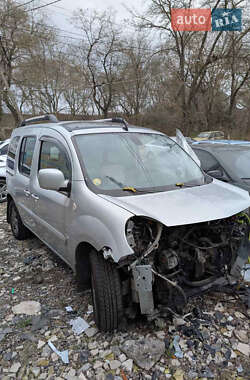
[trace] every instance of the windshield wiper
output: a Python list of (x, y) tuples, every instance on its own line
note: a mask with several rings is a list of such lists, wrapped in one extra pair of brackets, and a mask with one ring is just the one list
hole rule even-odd
[(123, 187), (122, 190), (125, 191), (129, 191), (135, 193), (155, 193), (159, 191), (155, 190), (145, 190), (137, 189), (133, 187)]
[(126, 186), (120, 182), (118, 181), (114, 178), (109, 176), (104, 176), (107, 178), (112, 182), (119, 186), (123, 191), (127, 191), (135, 193), (153, 193), (156, 191), (140, 190), (139, 190), (131, 186)]
[(123, 187), (122, 190), (125, 191), (130, 191), (134, 193), (135, 193), (139, 190), (137, 190), (133, 187), (128, 187), (130, 186), (126, 187)]
[(185, 187), (183, 188), (191, 187), (200, 186), (203, 184), (193, 184), (195, 183), (191, 184), (181, 183), (176, 183), (175, 186), (181, 188)]
[(109, 176), (104, 176), (107, 178), (112, 182), (119, 186), (119, 187), (123, 189), (124, 187), (124, 185), (122, 183), (118, 181), (114, 178)]

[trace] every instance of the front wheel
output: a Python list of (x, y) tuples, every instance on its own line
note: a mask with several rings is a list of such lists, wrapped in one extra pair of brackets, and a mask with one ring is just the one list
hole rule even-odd
[(30, 236), (30, 232), (25, 226), (22, 221), (18, 211), (14, 202), (15, 201), (11, 201), (9, 207), (9, 212), (11, 229), (14, 236), (17, 240), (24, 240)]
[(102, 255), (94, 251), (90, 252), (91, 274), (92, 296), (93, 301), (94, 315), (96, 324), (101, 331), (111, 332), (119, 328), (123, 317), (123, 307), (120, 275), (116, 266), (103, 258)]

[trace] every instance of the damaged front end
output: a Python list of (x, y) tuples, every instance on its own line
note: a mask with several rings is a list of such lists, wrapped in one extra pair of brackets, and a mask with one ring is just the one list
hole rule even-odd
[(240, 278), (242, 268), (247, 260), (250, 250), (249, 236), (250, 228), (249, 216), (243, 212), (229, 218), (183, 226), (167, 227), (156, 221), (142, 217), (133, 217), (126, 224), (126, 235), (128, 243), (135, 253), (126, 267), (127, 289), (132, 296), (128, 298), (128, 308), (135, 303), (139, 304), (141, 313), (147, 315), (149, 319), (172, 312), (180, 313), (187, 302), (188, 297), (201, 293), (215, 286), (235, 283)]

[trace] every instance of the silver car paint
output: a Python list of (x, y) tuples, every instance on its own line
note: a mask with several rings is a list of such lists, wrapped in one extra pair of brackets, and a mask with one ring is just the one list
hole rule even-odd
[(125, 228), (127, 220), (134, 215), (130, 212), (106, 200), (89, 190), (84, 181), (77, 181), (72, 184), (72, 196), (73, 202), (68, 212), (67, 218), (68, 218), (67, 228), (68, 238), (68, 249), (69, 255), (74, 256), (71, 252), (75, 252), (77, 246), (82, 242), (88, 242), (98, 251), (105, 247), (111, 248), (114, 261), (118, 262), (121, 257), (126, 256), (133, 253), (133, 252), (127, 242), (125, 234)]
[[(95, 128), (72, 132), (67, 131), (58, 124), (47, 124), (45, 128), (43, 125), (19, 128), (13, 131), (12, 137), (17, 136), (37, 135), (37, 142), (32, 164), (32, 171), (30, 180), (19, 173), (15, 162), (15, 172), (7, 174), (8, 191), (13, 198), (22, 216), (24, 209), (27, 214), (24, 223), (44, 242), (71, 266), (75, 271), (75, 254), (77, 246), (82, 242), (86, 242), (92, 245), (98, 251), (105, 247), (110, 248), (115, 262), (123, 257), (133, 253), (127, 242), (125, 234), (125, 228), (127, 220), (134, 215), (141, 215), (150, 217), (160, 221), (167, 226), (196, 223), (230, 216), (245, 209), (250, 206), (250, 198), (248, 193), (216, 180), (212, 184), (197, 187), (182, 189), (160, 193), (119, 197), (114, 197), (95, 194), (87, 187), (78, 157), (73, 144), (71, 137), (75, 135), (94, 133), (110, 133), (110, 128)], [(57, 139), (66, 149), (70, 157), (72, 168), (72, 189), (70, 198), (58, 192), (40, 188), (37, 177), (40, 142), (41, 136), (50, 136)], [(141, 128), (137, 128), (132, 130), (137, 132), (162, 134), (155, 131)], [(112, 133), (121, 132), (121, 127), (112, 128)], [(27, 186), (31, 196), (23, 197)]]
[(137, 215), (143, 215), (159, 221), (168, 227), (189, 224), (197, 223), (229, 217), (249, 207), (250, 201), (249, 193), (236, 187), (214, 179), (210, 184), (188, 188), (178, 189), (166, 192), (122, 197), (116, 198), (105, 195), (100, 195), (102, 198), (107, 199)]

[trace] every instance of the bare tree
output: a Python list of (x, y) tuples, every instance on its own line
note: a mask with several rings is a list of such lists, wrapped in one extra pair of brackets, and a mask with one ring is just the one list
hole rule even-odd
[(41, 39), (35, 48), (30, 51), (29, 55), (19, 68), (18, 82), (18, 87), (22, 93), (23, 105), (27, 108), (31, 108), (32, 113), (60, 113), (65, 107), (63, 100), (63, 92), (66, 84), (65, 77), (66, 66), (65, 61), (65, 56), (63, 48), (57, 42), (56, 37), (51, 35), (50, 37), (45, 40)]
[(150, 95), (149, 97), (151, 69), (157, 52), (154, 52), (150, 45), (149, 40), (145, 34), (141, 32), (134, 37), (129, 37), (123, 41), (122, 49), (123, 53), (121, 67), (119, 73), (120, 80), (116, 86), (116, 96), (115, 103), (117, 111), (125, 113), (128, 116), (133, 116), (137, 117), (144, 112), (150, 101)]
[(98, 113), (106, 117), (111, 109), (113, 100), (115, 83), (117, 80), (117, 71), (119, 68), (121, 59), (120, 38), (120, 31), (116, 26), (113, 12), (111, 10), (101, 13), (94, 11), (86, 11), (80, 10), (74, 18), (74, 22), (83, 34), (83, 39), (81, 45), (78, 50), (84, 68), (83, 72), (86, 73), (85, 77), (92, 89), (92, 97)]
[(64, 100), (72, 116), (81, 115), (85, 116), (91, 113), (91, 105), (92, 99), (91, 94), (91, 90), (90, 86), (86, 85), (86, 78), (89, 73), (83, 72), (84, 68), (74, 56), (72, 56), (69, 50), (67, 55), (68, 59), (64, 62), (65, 68), (65, 85), (63, 90), (63, 94)]
[[(193, 0), (151, 0), (151, 5), (146, 15), (135, 15), (137, 19), (137, 23), (140, 28), (146, 28), (159, 31), (161, 36), (165, 38), (167, 45), (172, 47), (172, 54), (175, 59), (176, 72), (179, 85), (177, 92), (182, 112), (182, 123), (184, 131), (189, 134), (193, 127), (192, 123), (195, 106), (196, 98), (202, 85), (207, 72), (210, 66), (215, 64), (217, 60), (225, 58), (228, 54), (228, 45), (226, 44), (225, 33), (221, 31), (214, 34), (206, 32), (189, 32), (174, 30), (171, 27), (171, 12), (173, 8), (181, 7), (186, 8), (193, 8)], [(240, 6), (241, 0), (236, 3), (228, 0), (223, 1), (225, 9), (230, 6)], [(222, 5), (220, 0), (215, 1), (209, 1), (204, 3), (212, 5), (214, 9)], [(247, 32), (246, 30), (237, 37), (238, 42), (243, 39)]]
[(2, 97), (3, 101), (13, 116), (17, 124), (21, 119), (21, 115), (15, 97), (12, 92), (11, 88), (13, 84), (13, 79), (15, 67), (20, 59), (20, 55), (22, 55), (26, 45), (30, 43), (29, 32), (28, 32), (22, 28), (27, 28), (28, 24), (28, 15), (20, 8), (17, 9), (14, 2), (10, 0), (5, 0), (0, 3), (0, 78), (3, 90)]
[(228, 135), (229, 137), (236, 126), (234, 114), (235, 114), (237, 103), (240, 93), (244, 86), (250, 78), (250, 49), (245, 46), (240, 40), (239, 42), (239, 36), (232, 32), (229, 36), (229, 43), (230, 48), (228, 52), (228, 59), (226, 65), (228, 72), (228, 76), (227, 80), (230, 87), (228, 90), (229, 94), (229, 100), (227, 110), (227, 129)]

